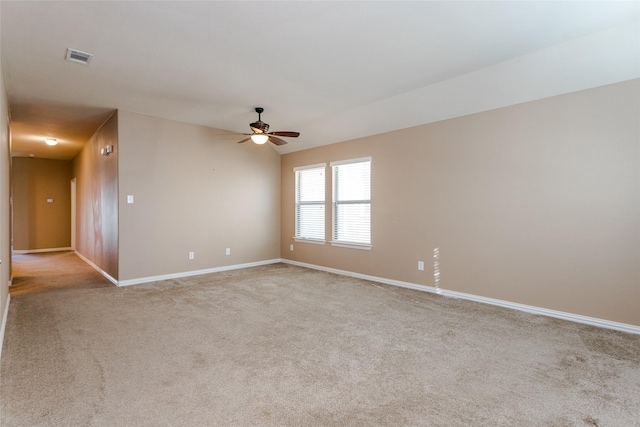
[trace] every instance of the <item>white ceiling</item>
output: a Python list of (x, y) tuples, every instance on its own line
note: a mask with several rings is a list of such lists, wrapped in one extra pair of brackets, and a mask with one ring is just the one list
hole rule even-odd
[[(264, 106), (263, 120), (271, 124), (271, 130), (300, 130), (301, 136), (276, 150), (285, 153), (616, 82), (640, 77), (640, 1), (594, 1), (346, 2), (268, 2), (112, 2), (4, 1), (0, 3), (2, 64), (11, 113), (13, 154), (70, 159), (115, 108), (236, 132), (249, 132), (248, 124), (257, 118), (252, 108)], [(94, 54), (89, 66), (64, 61), (67, 47)], [(48, 135), (62, 142), (56, 147), (47, 147), (41, 142)], [(238, 136), (226, 136), (232, 144)]]

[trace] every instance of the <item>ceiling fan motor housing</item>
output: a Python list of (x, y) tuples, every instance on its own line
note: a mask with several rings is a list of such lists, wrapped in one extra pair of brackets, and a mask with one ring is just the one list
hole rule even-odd
[(264, 133), (268, 132), (269, 126), (268, 124), (263, 122), (260, 120), (250, 124), (250, 127), (254, 133)]

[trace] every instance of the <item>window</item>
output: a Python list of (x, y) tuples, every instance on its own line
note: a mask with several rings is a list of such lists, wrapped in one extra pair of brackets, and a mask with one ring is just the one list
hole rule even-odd
[(371, 177), (370, 169), (371, 163), (371, 158), (365, 158), (331, 163), (333, 178), (333, 232), (332, 245), (355, 247), (366, 249), (371, 249), (371, 191), (370, 187)]
[(325, 164), (316, 165), (294, 168), (295, 176), (295, 240), (300, 241), (308, 241), (314, 243), (325, 243)]

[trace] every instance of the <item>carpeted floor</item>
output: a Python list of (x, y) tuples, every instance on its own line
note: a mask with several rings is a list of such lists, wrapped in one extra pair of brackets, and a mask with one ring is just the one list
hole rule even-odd
[(113, 287), (114, 285), (103, 276), (88, 265), (71, 251), (61, 251), (33, 254), (13, 254), (12, 259), (12, 270), (13, 276), (12, 285), (9, 290), (12, 297), (23, 295), (61, 290)]
[(12, 296), (0, 369), (0, 424), (4, 426), (183, 426), (316, 425), (335, 426), (640, 426), (640, 336), (622, 333), (287, 265), (276, 264), (123, 288), (74, 286), (53, 292), (35, 292)]

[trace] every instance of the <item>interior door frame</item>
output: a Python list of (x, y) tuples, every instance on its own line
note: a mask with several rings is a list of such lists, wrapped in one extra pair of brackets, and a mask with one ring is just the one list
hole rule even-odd
[(70, 181), (71, 189), (71, 244), (71, 248), (74, 252), (76, 249), (76, 176)]

